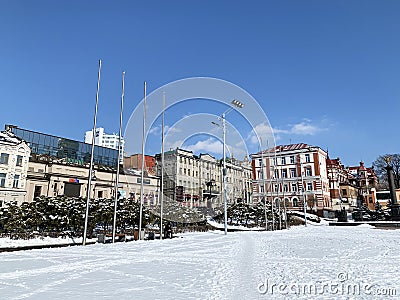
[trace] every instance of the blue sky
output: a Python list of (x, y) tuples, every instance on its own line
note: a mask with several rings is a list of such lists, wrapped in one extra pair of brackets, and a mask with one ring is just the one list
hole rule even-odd
[[(255, 98), (264, 110), (275, 132), (277, 144), (303, 142), (329, 149), (330, 157), (339, 157), (347, 165), (356, 165), (362, 159), (369, 165), (379, 155), (387, 153), (399, 153), (398, 131), (400, 84), (400, 1), (392, 1), (141, 1), (2, 1), (0, 3), (0, 95), (1, 99), (0, 124), (13, 124), (26, 129), (82, 140), (85, 131), (92, 127), (96, 87), (98, 58), (103, 61), (100, 90), (98, 124), (110, 132), (117, 132), (119, 127), (119, 104), (121, 92), (121, 71), (126, 70), (124, 124), (143, 97), (143, 82), (147, 81), (147, 89), (149, 93), (168, 83), (181, 79), (200, 76), (218, 78), (234, 83), (244, 89)], [(166, 112), (166, 124), (171, 126), (173, 122), (191, 112), (192, 105)], [(147, 146), (148, 152), (156, 151), (155, 140)], [(206, 140), (204, 136), (191, 144)], [(140, 133), (136, 141), (140, 144)]]

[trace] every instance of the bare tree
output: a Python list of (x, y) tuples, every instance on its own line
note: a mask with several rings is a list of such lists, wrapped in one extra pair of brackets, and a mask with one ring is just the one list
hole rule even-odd
[(387, 165), (385, 158), (388, 157), (390, 158), (390, 164), (393, 168), (395, 187), (396, 189), (400, 188), (400, 154), (385, 154), (387, 155), (382, 155), (377, 158), (373, 163), (374, 170), (379, 179), (379, 189), (388, 189), (388, 180), (386, 167)]

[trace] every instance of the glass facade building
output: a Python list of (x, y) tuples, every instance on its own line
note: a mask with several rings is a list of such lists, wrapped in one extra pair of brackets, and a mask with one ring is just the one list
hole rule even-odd
[[(62, 159), (67, 163), (84, 165), (86, 163), (90, 163), (91, 149), (92, 145), (86, 143), (41, 133), (35, 132), (10, 125), (6, 125), (6, 130), (10, 131), (20, 138), (28, 143), (31, 149), (31, 154), (42, 155), (48, 155), (53, 158)], [(99, 146), (95, 146), (94, 151), (94, 164), (115, 168), (117, 166), (118, 158), (118, 150), (108, 148)]]

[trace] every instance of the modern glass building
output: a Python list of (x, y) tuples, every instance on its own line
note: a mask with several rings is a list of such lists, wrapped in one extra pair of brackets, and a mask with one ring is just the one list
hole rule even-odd
[[(28, 130), (19, 128), (13, 125), (6, 125), (5, 129), (10, 131), (28, 143), (31, 149), (31, 154), (42, 155), (48, 155), (53, 158), (62, 159), (67, 163), (84, 165), (86, 163), (90, 163), (91, 149), (92, 145), (77, 141)], [(114, 168), (117, 166), (118, 158), (118, 150), (99, 146), (95, 146), (93, 159), (95, 164)]]

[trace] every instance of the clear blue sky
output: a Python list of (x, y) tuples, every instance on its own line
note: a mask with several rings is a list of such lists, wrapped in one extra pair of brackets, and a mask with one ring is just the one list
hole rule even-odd
[(98, 58), (103, 61), (99, 106), (98, 124), (110, 132), (118, 132), (119, 105), (121, 90), (121, 71), (126, 70), (124, 124), (135, 107), (141, 101), (144, 80), (150, 92), (169, 82), (188, 77), (203, 76), (220, 78), (238, 85), (250, 93), (264, 109), (272, 126), (276, 131), (278, 144), (303, 142), (329, 149), (330, 157), (340, 157), (346, 165), (354, 165), (363, 159), (368, 166), (380, 154), (399, 153), (400, 69), (400, 1), (354, 1), (117, 1), (1, 1), (0, 6), (0, 95), (1, 99), (0, 126), (11, 123), (24, 128), (79, 140), (83, 140), (84, 132), (92, 127), (97, 75)]

